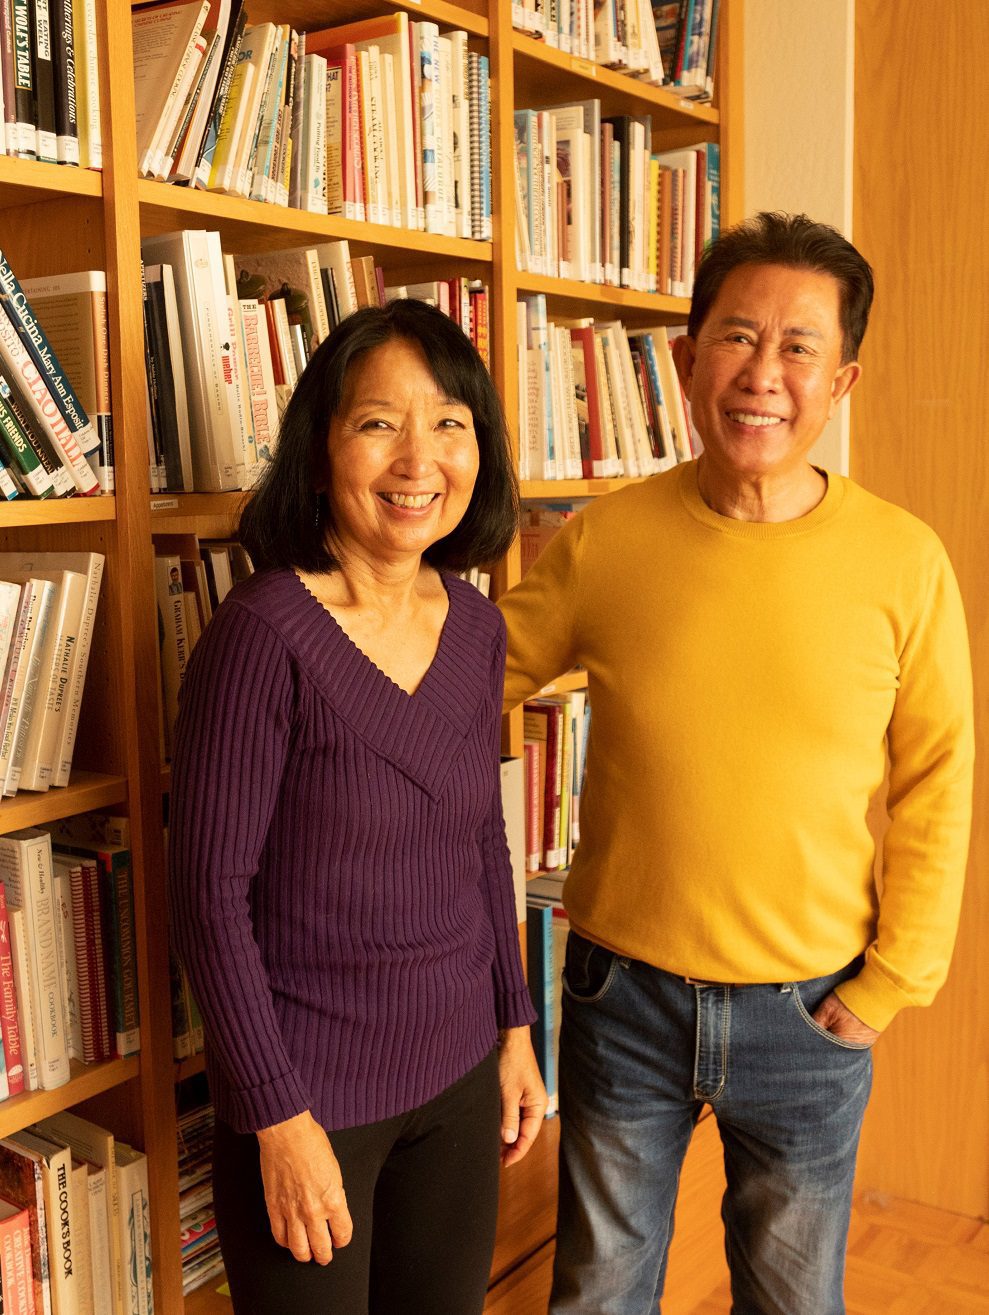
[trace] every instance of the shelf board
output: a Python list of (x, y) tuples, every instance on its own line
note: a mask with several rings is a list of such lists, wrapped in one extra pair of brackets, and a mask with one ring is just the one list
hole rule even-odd
[(225, 1284), (225, 1276), (221, 1272), (207, 1280), (203, 1285), (187, 1295), (184, 1301), (184, 1315), (231, 1315), (232, 1305), (230, 1297), (218, 1291), (219, 1287)]
[(174, 1066), (175, 1070), (174, 1079), (176, 1083), (205, 1072), (205, 1054), (201, 1052), (181, 1060), (176, 1060)]
[(606, 495), (619, 489), (640, 482), (649, 477), (625, 477), (608, 479), (604, 478), (583, 480), (523, 480), (520, 487), (522, 500), (556, 501)]
[(588, 686), (588, 673), (584, 670), (573, 670), (561, 676), (541, 689), (535, 697), (539, 697), (585, 690)]
[(226, 493), (160, 493), (151, 495), (151, 517), (152, 533), (194, 533), (205, 537), (228, 538), (235, 534), (241, 511), (249, 496), (249, 491), (237, 491)]
[(720, 119), (719, 112), (709, 104), (689, 100), (667, 89), (653, 87), (639, 79), (560, 51), (522, 33), (514, 32), (512, 43), (515, 60), (516, 102), (523, 109), (530, 100), (537, 106), (545, 106), (558, 98), (569, 99), (598, 98), (602, 104), (602, 114), (651, 114), (653, 131), (697, 127), (699, 138), (708, 139), (715, 135)]
[(138, 1076), (140, 1069), (140, 1056), (116, 1059), (96, 1064), (86, 1065), (70, 1060), (70, 1081), (51, 1091), (23, 1092), (0, 1103), (0, 1136), (5, 1137), (40, 1119), (50, 1116), (119, 1085)]
[(488, 37), (487, 0), (466, 0), (466, 4), (457, 4), (447, 0), (358, 0), (318, 0), (318, 18), (314, 16), (314, 0), (253, 0), (251, 7), (251, 21), (255, 23), (270, 21), (289, 24), (299, 30), (311, 31), (348, 22), (356, 18), (393, 14), (398, 10), (408, 10), (410, 19), (436, 21), (443, 28), (461, 28), (476, 36)]
[(0, 802), (0, 834), (41, 825), (88, 811), (124, 804), (128, 798), (127, 778), (74, 770), (69, 785), (38, 792), (23, 790), (13, 797)]
[(0, 529), (23, 526), (43, 526), (113, 521), (116, 517), (116, 501), (113, 496), (103, 495), (91, 497), (72, 497), (61, 499), (42, 499), (22, 498), (0, 504)]
[(306, 211), (146, 180), (138, 181), (142, 233), (151, 234), (187, 227), (219, 229), (225, 249), (266, 250), (346, 238), (354, 254), (379, 253), (392, 250), (404, 259), (413, 254), (450, 257), (479, 264), (491, 264), (494, 244), (315, 214)]
[(654, 323), (685, 323), (689, 315), (690, 299), (654, 293), (648, 293), (527, 272), (519, 272), (516, 277), (516, 288), (519, 293), (544, 293), (551, 308), (566, 308), (571, 311), (590, 310), (600, 306), (620, 314), (624, 321), (634, 320), (637, 324)]
[(77, 197), (101, 197), (103, 190), (102, 174), (97, 171), (36, 161), (0, 156), (0, 207), (14, 207), (52, 199), (58, 196)]

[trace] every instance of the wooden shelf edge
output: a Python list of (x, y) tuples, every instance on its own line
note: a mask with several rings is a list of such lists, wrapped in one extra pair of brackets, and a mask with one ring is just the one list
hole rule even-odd
[(664, 320), (677, 319), (686, 323), (690, 308), (690, 300), (665, 294), (640, 292), (630, 289), (528, 272), (519, 272), (515, 281), (518, 293), (541, 293), (552, 299), (576, 301), (584, 304), (593, 303), (624, 311), (634, 311)]
[(37, 826), (88, 811), (125, 804), (128, 797), (128, 778), (80, 771), (74, 772), (68, 786), (53, 788), (45, 792), (21, 791), (15, 796), (0, 803), (0, 834)]
[(61, 195), (68, 197), (101, 197), (103, 193), (103, 181), (101, 172), (71, 166), (0, 156), (0, 194), (6, 203), (27, 204)]
[(655, 87), (635, 77), (556, 49), (529, 35), (513, 30), (513, 53), (518, 57), (551, 67), (593, 86), (602, 87), (631, 101), (637, 101), (662, 113), (665, 117), (678, 119), (683, 127), (693, 123), (704, 125), (719, 125), (720, 112), (708, 103), (690, 100), (664, 88)]
[(0, 1136), (7, 1136), (38, 1120), (60, 1112), (78, 1103), (137, 1077), (140, 1071), (140, 1056), (132, 1056), (125, 1059), (116, 1059), (97, 1064), (85, 1065), (75, 1061), (70, 1062), (71, 1077), (67, 1083), (53, 1090), (24, 1092), (0, 1103)]
[(493, 243), (410, 230), (393, 226), (360, 222), (237, 197), (142, 179), (137, 188), (142, 217), (166, 217), (174, 225), (201, 225), (203, 220), (215, 225), (232, 227), (245, 234), (251, 231), (264, 238), (266, 244), (345, 239), (360, 248), (395, 248), (404, 253), (449, 256), (464, 260), (489, 264), (493, 261)]
[(111, 495), (100, 496), (42, 500), (26, 498), (0, 504), (0, 529), (25, 526), (36, 527), (55, 525), (102, 522), (116, 520), (116, 499)]
[(635, 476), (637, 477), (605, 478), (582, 480), (526, 480), (521, 482), (520, 487), (522, 500), (554, 501), (603, 496), (633, 484), (640, 483), (652, 476)]

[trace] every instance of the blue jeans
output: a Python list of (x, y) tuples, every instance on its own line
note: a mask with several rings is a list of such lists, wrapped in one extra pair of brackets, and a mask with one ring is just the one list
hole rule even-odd
[(653, 1315), (662, 1296), (680, 1169), (694, 1125), (705, 1102), (713, 1107), (724, 1148), (727, 1188), (722, 1207), (735, 1315), (842, 1315), (844, 1263), (857, 1143), (873, 1074), (869, 1049), (840, 1041), (813, 1023), (811, 1014), (835, 985), (859, 971), (860, 960), (827, 977), (793, 983), (741, 986), (696, 984), (602, 948), (571, 932), (566, 953), (560, 1065), (560, 1203), (551, 1315)]

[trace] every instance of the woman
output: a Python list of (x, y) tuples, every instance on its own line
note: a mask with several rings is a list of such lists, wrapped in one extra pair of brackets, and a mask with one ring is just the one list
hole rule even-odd
[(185, 679), (172, 772), (171, 889), (175, 937), (208, 1026), (207, 1064), (217, 1117), (213, 1183), (218, 1229), (236, 1313), (469, 1315), (483, 1307), (496, 1215), (499, 1130), (504, 1164), (522, 1158), (538, 1131), (546, 1100), (527, 1033), (533, 1014), (523, 978), (499, 791), (498, 742), (505, 647), (504, 626), (495, 608), (453, 573), (503, 554), (516, 531), (517, 495), (500, 407), (489, 376), (461, 330), (419, 301), (402, 301), (348, 317), (314, 354), (286, 409), (275, 459), (241, 519), (241, 537), (258, 571), (229, 595), (198, 644)]

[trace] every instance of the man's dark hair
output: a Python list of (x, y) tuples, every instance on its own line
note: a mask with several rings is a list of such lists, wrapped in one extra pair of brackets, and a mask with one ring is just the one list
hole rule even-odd
[(239, 538), (258, 569), (285, 566), (315, 573), (332, 571), (340, 565), (326, 545), (326, 530), (334, 531), (332, 508), (326, 496), (315, 491), (326, 477), (329, 423), (342, 404), (349, 372), (369, 352), (399, 338), (419, 345), (439, 389), (471, 410), (479, 452), (479, 470), (470, 503), (460, 524), (423, 554), (434, 568), (463, 571), (501, 557), (518, 532), (519, 494), (502, 407), (489, 373), (465, 333), (443, 313), (419, 300), (399, 299), (382, 308), (362, 308), (344, 319), (318, 348), (301, 375), (282, 418), (275, 454), (240, 517)]
[(697, 267), (688, 324), (688, 333), (695, 338), (715, 301), (725, 279), (736, 268), (743, 265), (775, 265), (812, 270), (833, 276), (840, 284), (840, 319), (843, 336), (842, 364), (856, 359), (866, 329), (874, 292), (873, 273), (868, 263), (850, 242), (831, 226), (813, 221), (804, 214), (793, 215), (777, 212), (762, 212), (726, 231), (704, 253)]

